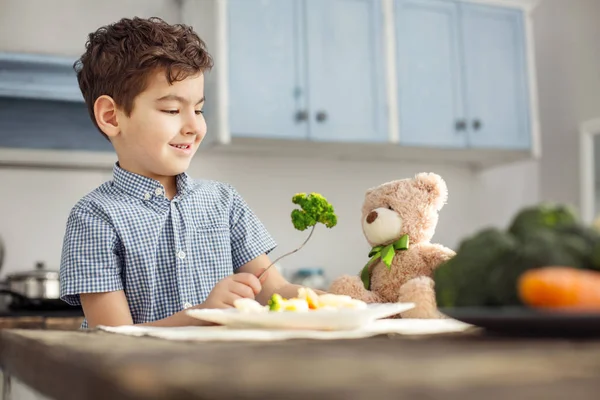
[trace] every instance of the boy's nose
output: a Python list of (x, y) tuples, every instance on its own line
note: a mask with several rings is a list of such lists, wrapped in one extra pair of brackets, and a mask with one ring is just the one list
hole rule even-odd
[(182, 130), (185, 135), (201, 135), (203, 134), (205, 129), (206, 129), (203, 120), (201, 122), (198, 117), (194, 114), (194, 118), (191, 118), (187, 120)]

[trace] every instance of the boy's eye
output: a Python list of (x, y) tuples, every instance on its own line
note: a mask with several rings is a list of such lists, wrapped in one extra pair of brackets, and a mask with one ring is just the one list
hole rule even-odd
[(179, 110), (163, 110), (163, 112), (173, 115), (175, 115), (179, 113)]
[(195, 110), (196, 115), (199, 115), (204, 113), (204, 111), (202, 110)]

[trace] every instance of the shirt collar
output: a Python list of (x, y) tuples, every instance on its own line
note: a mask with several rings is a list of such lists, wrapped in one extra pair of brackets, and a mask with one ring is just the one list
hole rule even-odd
[[(145, 200), (149, 200), (155, 197), (160, 197), (164, 196), (164, 187), (159, 181), (137, 174), (128, 171), (121, 168), (117, 161), (113, 168), (113, 181), (115, 186), (122, 191), (133, 197)], [(192, 186), (192, 180), (186, 172), (176, 175), (177, 196), (181, 196), (189, 192)]]

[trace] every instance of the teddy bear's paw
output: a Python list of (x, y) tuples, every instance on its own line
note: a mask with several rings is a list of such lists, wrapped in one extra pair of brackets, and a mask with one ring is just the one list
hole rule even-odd
[(367, 303), (373, 303), (380, 302), (379, 296), (372, 292), (365, 289), (364, 285), (359, 276), (353, 276), (343, 275), (333, 281), (328, 290), (329, 293), (349, 296), (355, 299), (361, 300)]
[(357, 277), (355, 276), (342, 275), (334, 280), (332, 282), (328, 289), (329, 293), (341, 295), (350, 295), (350, 292), (356, 292), (357, 290), (356, 285), (357, 287)]
[(400, 289), (398, 300), (400, 302), (406, 302), (415, 303), (415, 307), (402, 313), (402, 318), (416, 318), (423, 319), (442, 318), (437, 308), (434, 287), (434, 282), (431, 278), (424, 276), (420, 276), (407, 281)]

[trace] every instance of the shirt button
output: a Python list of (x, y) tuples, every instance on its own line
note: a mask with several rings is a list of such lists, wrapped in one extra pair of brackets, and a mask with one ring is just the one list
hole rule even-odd
[(184, 303), (183, 307), (186, 309), (193, 307), (191, 306), (193, 305), (188, 302), (187, 302), (185, 303)]
[(163, 192), (162, 188), (156, 188), (155, 193), (157, 196), (161, 196), (163, 193)]
[(149, 193), (145, 193), (144, 198), (146, 200), (150, 200), (151, 196), (151, 194)]
[(185, 252), (184, 253), (181, 249), (177, 254), (177, 257), (181, 259), (184, 259), (186, 255)]

